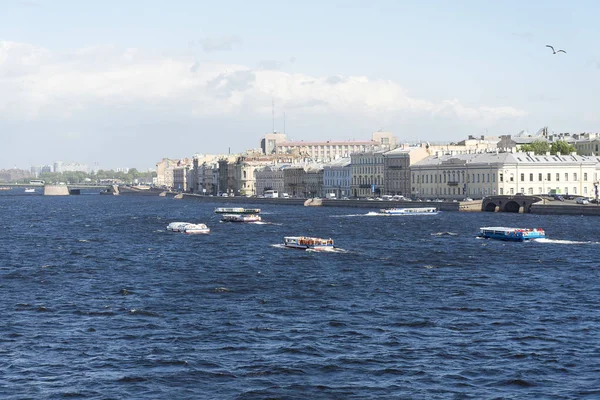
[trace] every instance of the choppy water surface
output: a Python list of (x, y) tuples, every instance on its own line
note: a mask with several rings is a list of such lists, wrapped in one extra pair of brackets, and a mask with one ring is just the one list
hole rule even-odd
[[(442, 213), (437, 216), (407, 217), (365, 217), (363, 209), (262, 205), (264, 224), (220, 223), (213, 204), (154, 197), (81, 196), (61, 197), (0, 196), (0, 298), (3, 310), (0, 322), (0, 391), (2, 399), (45, 398), (128, 399), (250, 399), (515, 398), (579, 399), (600, 397), (600, 314), (598, 218), (476, 213)], [(475, 238), (480, 226), (545, 227), (549, 240), (525, 243), (506, 243)], [(334, 238), (340, 252), (308, 252), (277, 247), (285, 235), (310, 235)], [(164, 231), (171, 221), (203, 222), (213, 229), (210, 235), (191, 236)]]

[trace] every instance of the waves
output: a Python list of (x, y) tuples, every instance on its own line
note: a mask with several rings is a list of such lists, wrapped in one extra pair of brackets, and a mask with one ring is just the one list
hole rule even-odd
[[(150, 198), (89, 196), (56, 199), (41, 197), (11, 200), (35, 202), (28, 205), (6, 203), (1, 215), (6, 234), (0, 244), (0, 298), (5, 310), (0, 325), (0, 357), (5, 399), (36, 398), (258, 398), (562, 398), (596, 398), (598, 373), (596, 347), (599, 329), (595, 221), (572, 217), (444, 213), (435, 218), (348, 218), (355, 210), (270, 205), (268, 223), (258, 227), (219, 223), (212, 206)], [(543, 226), (550, 238), (523, 244), (476, 240), (478, 226)], [(275, 243), (294, 233), (334, 239), (337, 247), (328, 252), (298, 251)], [(203, 220), (211, 227), (211, 234), (198, 239), (164, 232), (165, 220)], [(37, 229), (24, 231), (17, 227), (32, 225)], [(564, 228), (577, 224), (577, 232)]]

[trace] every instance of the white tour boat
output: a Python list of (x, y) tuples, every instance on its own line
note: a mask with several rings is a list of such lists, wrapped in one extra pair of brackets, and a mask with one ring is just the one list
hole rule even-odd
[(192, 223), (184, 222), (172, 222), (167, 225), (166, 230), (176, 232), (183, 232), (183, 230), (187, 224), (188, 225)]
[(332, 238), (326, 239), (312, 237), (298, 236), (293, 236), (291, 237), (284, 237), (284, 246), (286, 247), (306, 250), (307, 249), (323, 250), (324, 249), (334, 248), (334, 242)]
[(253, 208), (231, 207), (218, 207), (220, 208), (215, 208), (215, 213), (224, 214), (259, 214), (261, 210), (257, 208)]
[(34, 193), (36, 192), (35, 188), (25, 188), (24, 192), (27, 193)]
[(188, 234), (206, 234), (210, 233), (210, 228), (209, 228), (204, 224), (187, 224), (183, 229), (183, 233)]
[(258, 222), (262, 220), (262, 219), (259, 215), (255, 214), (225, 214), (223, 215), (222, 216), (222, 221), (227, 222)]
[(373, 212), (367, 213), (370, 215), (393, 215), (391, 216), (398, 215), (437, 215), (439, 212), (437, 208), (433, 207), (414, 207), (410, 208), (398, 208), (382, 209), (377, 212)]

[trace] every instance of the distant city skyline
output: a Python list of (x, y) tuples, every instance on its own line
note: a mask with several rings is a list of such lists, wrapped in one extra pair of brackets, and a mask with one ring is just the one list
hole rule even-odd
[[(179, 159), (198, 153), (236, 153), (259, 147), (260, 138), (274, 129), (294, 140), (364, 140), (380, 128), (393, 134), (402, 142), (462, 140), (469, 135), (517, 134), (521, 130), (535, 131), (544, 126), (555, 132), (598, 132), (600, 124), (600, 58), (595, 17), (600, 11), (600, 4), (592, 1), (501, 2), (385, 1), (226, 2), (178, 1), (79, 2), (72, 0), (0, 0), (0, 110), (0, 169), (16, 168), (27, 169), (43, 160), (70, 160), (111, 170), (125, 164), (140, 170), (152, 168), (164, 157)], [(546, 45), (567, 51), (556, 55)]]

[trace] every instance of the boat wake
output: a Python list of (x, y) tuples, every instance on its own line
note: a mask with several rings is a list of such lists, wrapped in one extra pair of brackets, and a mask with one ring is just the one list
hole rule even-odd
[[(338, 253), (348, 253), (348, 251), (347, 250), (335, 247), (326, 247), (322, 248), (312, 249), (308, 249), (304, 250), (305, 251), (308, 252), (316, 252), (323, 253), (321, 252)], [(290, 248), (285, 246), (284, 244), (271, 244), (272, 247), (276, 248), (293, 250), (298, 251), (303, 251), (303, 250), (301, 249)]]
[(457, 236), (458, 234), (459, 233), (449, 232), (437, 232), (429, 234), (432, 236)]
[(370, 214), (372, 213), (368, 213), (366, 214), (357, 214), (339, 215), (332, 215), (329, 217), (336, 218), (355, 217), (375, 216), (381, 215), (377, 213)]
[(347, 251), (343, 249), (334, 247), (324, 247), (320, 248), (307, 249), (304, 251), (311, 252), (319, 252), (342, 253), (347, 253)]
[(539, 238), (541, 239), (533, 239), (534, 242), (539, 243), (560, 244), (574, 245), (589, 244), (600, 244), (600, 242), (584, 241), (559, 240), (557, 239)]

